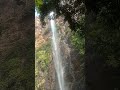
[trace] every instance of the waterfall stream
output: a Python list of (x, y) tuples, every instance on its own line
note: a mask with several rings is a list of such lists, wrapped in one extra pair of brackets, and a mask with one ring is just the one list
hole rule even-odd
[(57, 76), (58, 81), (57, 79), (59, 85), (59, 89), (62, 90), (66, 90), (65, 87), (64, 74), (64, 70), (62, 64), (62, 60), (60, 48), (59, 41), (58, 33), (55, 25), (55, 21), (52, 17), (52, 16), (49, 17), (51, 18), (50, 21), (51, 28), (52, 34), (52, 45), (53, 59), (56, 72)]

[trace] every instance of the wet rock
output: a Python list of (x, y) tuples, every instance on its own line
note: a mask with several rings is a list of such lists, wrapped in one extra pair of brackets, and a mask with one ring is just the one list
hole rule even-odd
[[(82, 58), (81, 60), (81, 55), (80, 55), (78, 50), (76, 50), (74, 46), (73, 47), (70, 41), (71, 29), (70, 31), (69, 24), (66, 22), (64, 22), (64, 17), (61, 16), (56, 19), (56, 24), (60, 38), (59, 39), (59, 44), (61, 52), (63, 68), (64, 68), (64, 72), (65, 86), (65, 90), (67, 90), (68, 87), (68, 90), (84, 90), (84, 64)], [(45, 89), (48, 90), (59, 90), (58, 81), (57, 82), (57, 77), (53, 61), (51, 58), (51, 62), (48, 66), (48, 71), (45, 82)], [(51, 39), (50, 37), (49, 39)]]

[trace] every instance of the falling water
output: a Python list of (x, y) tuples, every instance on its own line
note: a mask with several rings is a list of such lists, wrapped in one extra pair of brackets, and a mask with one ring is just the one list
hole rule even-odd
[(60, 47), (59, 43), (59, 39), (57, 29), (56, 31), (55, 20), (51, 17), (49, 17), (53, 19), (50, 19), (50, 23), (52, 32), (52, 45), (53, 59), (55, 67), (55, 68), (57, 75), (58, 82), (60, 90), (66, 90), (65, 87), (64, 82), (65, 84), (64, 79), (64, 72), (62, 64), (62, 60), (60, 50), (60, 49), (59, 45)]

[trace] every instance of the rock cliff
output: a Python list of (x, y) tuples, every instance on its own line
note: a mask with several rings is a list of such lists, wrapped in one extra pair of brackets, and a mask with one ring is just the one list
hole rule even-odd
[(0, 0), (0, 65), (0, 89), (3, 90), (17, 90), (29, 90), (34, 88), (34, 5), (34, 1), (30, 0)]

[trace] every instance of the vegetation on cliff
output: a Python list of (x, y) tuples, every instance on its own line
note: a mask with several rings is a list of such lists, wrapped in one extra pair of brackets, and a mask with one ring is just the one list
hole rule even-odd
[(45, 90), (45, 81), (48, 74), (48, 66), (50, 62), (51, 56), (51, 51), (50, 46), (51, 46), (49, 42), (45, 43), (47, 44), (44, 44), (40, 47), (36, 49), (35, 54), (35, 89), (37, 90), (41, 89), (39, 90)]
[[(120, 73), (119, 74), (120, 66), (120, 51), (119, 53), (120, 45), (120, 41), (119, 43), (120, 37), (120, 31), (119, 33), (120, 25), (120, 16), (119, 18), (120, 12), (119, 13), (120, 8), (120, 4), (119, 0), (113, 0), (115, 1), (109, 0), (103, 0), (105, 1), (99, 0), (100, 1), (94, 0), (76, 0), (72, 1), (68, 0), (64, 1), (65, 0), (44, 0), (40, 7), (38, 5), (36, 1), (36, 3), (38, 10), (41, 14), (42, 21), (44, 21), (44, 17), (52, 10), (56, 10), (55, 11), (57, 14), (57, 16), (62, 15), (66, 16), (65, 17), (64, 21), (68, 21), (70, 25), (71, 30), (75, 33), (72, 37), (72, 42), (75, 47), (80, 50), (80, 54), (84, 50), (80, 49), (84, 46), (85, 52), (82, 53), (85, 53), (85, 62), (86, 82), (86, 89), (89, 90), (107, 90), (107, 89), (111, 90), (115, 89), (119, 89), (119, 86), (117, 82), (120, 81), (119, 77)], [(84, 16), (85, 20), (81, 21), (81, 16)], [(84, 23), (82, 27), (81, 25), (82, 21)], [(94, 76), (96, 77), (91, 77)]]

